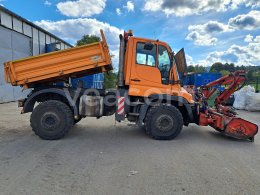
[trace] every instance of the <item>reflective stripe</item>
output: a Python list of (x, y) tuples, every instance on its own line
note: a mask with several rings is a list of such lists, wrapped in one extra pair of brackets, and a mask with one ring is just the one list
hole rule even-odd
[(123, 97), (118, 97), (118, 112), (117, 110), (118, 114), (124, 114), (124, 106), (125, 98)]

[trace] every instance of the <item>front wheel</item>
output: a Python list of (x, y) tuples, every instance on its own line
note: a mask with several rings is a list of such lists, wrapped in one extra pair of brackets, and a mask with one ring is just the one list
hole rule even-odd
[(170, 105), (161, 105), (159, 106), (151, 107), (148, 111), (145, 122), (146, 131), (152, 138), (160, 140), (168, 140), (173, 139), (178, 136), (182, 129), (183, 125), (183, 119), (182, 115), (179, 110), (175, 107)]
[(31, 115), (31, 121), (30, 119), (32, 129), (35, 133), (37, 135), (43, 139), (50, 140), (55, 140), (59, 139), (63, 137), (67, 134), (69, 130), (72, 126), (74, 122), (73, 115), (71, 109), (65, 103), (55, 100), (50, 100), (41, 103), (34, 109)]

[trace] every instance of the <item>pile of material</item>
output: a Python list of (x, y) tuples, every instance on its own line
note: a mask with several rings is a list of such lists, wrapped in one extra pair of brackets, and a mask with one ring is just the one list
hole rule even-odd
[(235, 101), (233, 105), (234, 108), (242, 110), (255, 111), (260, 111), (260, 95), (259, 93), (255, 93), (255, 88), (249, 85), (244, 87), (238, 91), (234, 93)]

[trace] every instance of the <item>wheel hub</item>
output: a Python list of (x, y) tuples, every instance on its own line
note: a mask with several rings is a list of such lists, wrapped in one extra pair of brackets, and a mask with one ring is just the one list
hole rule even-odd
[(45, 113), (43, 117), (42, 118), (41, 122), (43, 127), (48, 130), (52, 131), (53, 130), (57, 127), (58, 127), (60, 121), (58, 116), (54, 113)]
[(156, 123), (157, 126), (159, 130), (163, 132), (167, 132), (171, 130), (173, 128), (174, 124), (174, 123), (171, 117), (167, 115), (161, 115), (161, 116), (157, 118)]

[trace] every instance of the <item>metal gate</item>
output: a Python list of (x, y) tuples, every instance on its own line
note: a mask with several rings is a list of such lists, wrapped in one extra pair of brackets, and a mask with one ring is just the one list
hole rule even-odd
[(30, 92), (27, 90), (22, 92), (22, 88), (18, 87), (14, 87), (9, 84), (6, 84), (4, 80), (4, 67), (3, 63), (7, 61), (11, 61), (17, 59), (30, 56), (32, 55), (32, 49), (31, 38), (16, 32), (0, 26), (0, 103), (15, 101), (23, 98)]

